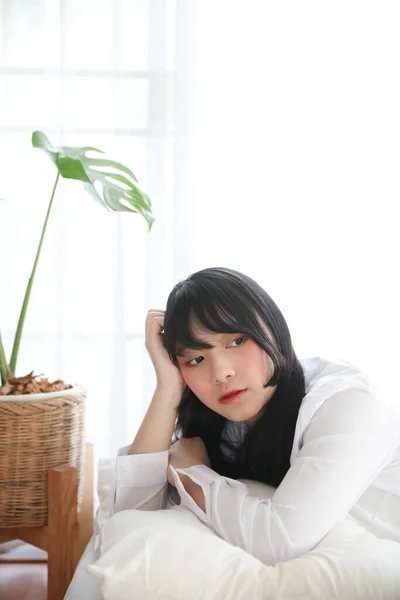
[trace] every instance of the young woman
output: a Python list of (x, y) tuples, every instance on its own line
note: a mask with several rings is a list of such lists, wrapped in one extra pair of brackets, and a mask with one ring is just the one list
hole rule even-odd
[[(157, 387), (141, 426), (131, 446), (121, 451), (117, 461), (114, 497), (114, 511), (131, 508), (154, 510), (182, 504), (224, 539), (244, 549), (267, 564), (290, 559), (310, 550), (345, 516), (352, 517), (376, 535), (400, 541), (400, 418), (396, 403), (378, 398), (364, 375), (348, 362), (312, 358), (299, 361), (293, 349), (287, 324), (279, 309), (267, 293), (251, 278), (230, 269), (210, 268), (194, 274), (175, 286), (169, 297), (166, 310), (149, 310), (146, 323), (146, 346), (156, 371)], [(236, 479), (254, 479), (269, 484), (277, 490), (269, 502), (248, 496), (247, 487)]]

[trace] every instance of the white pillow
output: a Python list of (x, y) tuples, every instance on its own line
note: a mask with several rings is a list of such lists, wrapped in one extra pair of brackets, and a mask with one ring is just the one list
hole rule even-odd
[[(378, 539), (349, 519), (343, 520), (322, 540), (314, 550), (298, 558), (272, 566), (265, 565), (243, 550), (221, 539), (186, 508), (178, 506), (168, 510), (152, 511), (128, 510), (117, 513), (103, 525), (101, 536), (101, 557), (86, 569), (102, 580), (102, 589), (105, 600), (260, 600), (272, 599), (321, 600), (337, 598), (344, 600), (400, 600), (400, 544), (389, 540)], [(273, 490), (260, 483), (245, 481), (251, 494), (260, 497), (270, 497)]]

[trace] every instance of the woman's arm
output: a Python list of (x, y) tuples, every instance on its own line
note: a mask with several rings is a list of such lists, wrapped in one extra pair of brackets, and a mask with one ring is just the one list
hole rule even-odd
[(140, 427), (128, 452), (129, 455), (167, 451), (170, 447), (176, 420), (177, 412), (177, 407), (181, 398), (181, 391), (174, 388), (170, 389), (159, 386), (156, 390)]
[(139, 454), (164, 451), (169, 449), (177, 415), (177, 409), (180, 402), (185, 385), (180, 371), (172, 362), (163, 344), (163, 332), (165, 316), (165, 310), (148, 310), (145, 326), (145, 345), (155, 370), (157, 381), (157, 386), (151, 402), (142, 423), (130, 448), (129, 454)]
[[(206, 466), (198, 465), (183, 469), (170, 468), (173, 472), (175, 483), (183, 505), (190, 509), (205, 523), (227, 541), (244, 549), (269, 565), (292, 558), (312, 549), (352, 507), (390, 459), (393, 448), (387, 410), (367, 390), (355, 389), (345, 389), (331, 395), (316, 413), (305, 431), (301, 451), (270, 501), (250, 497), (246, 486), (240, 482), (220, 476)], [(195, 502), (203, 505), (204, 511)]]
[(127, 453), (124, 449), (116, 461), (113, 496), (113, 512), (128, 509), (156, 510), (165, 508), (168, 493), (168, 482), (167, 478), (168, 454), (175, 425), (176, 413), (174, 403), (178, 404), (179, 400), (173, 392), (157, 388), (141, 425), (134, 440)]
[(111, 498), (114, 512), (130, 508), (140, 508), (146, 510), (156, 510), (165, 507), (168, 494), (167, 470), (168, 466), (168, 455), (177, 416), (177, 408), (181, 399), (184, 386), (184, 382), (179, 370), (172, 362), (163, 344), (164, 310), (150, 310), (147, 315), (145, 328), (146, 332), (146, 348), (153, 363), (157, 379), (157, 387), (142, 423), (128, 451), (128, 455), (117, 458), (115, 474)]
[(128, 509), (153, 510), (165, 509), (168, 496), (167, 468), (168, 462), (168, 451), (134, 455), (120, 455), (116, 460), (112, 497), (112, 513)]

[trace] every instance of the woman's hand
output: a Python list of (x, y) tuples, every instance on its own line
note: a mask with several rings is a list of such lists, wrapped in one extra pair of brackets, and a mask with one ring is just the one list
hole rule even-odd
[[(169, 454), (169, 465), (171, 465), (175, 468), (185, 468), (196, 465), (204, 465), (211, 467), (210, 460), (208, 456), (205, 444), (200, 437), (194, 437), (192, 438), (181, 438), (170, 447)], [(168, 482), (175, 486), (173, 475), (171, 469), (168, 469)]]
[(164, 346), (162, 338), (162, 333), (164, 325), (165, 310), (149, 310), (147, 315), (145, 327), (145, 345), (154, 367), (156, 374), (158, 388), (168, 390), (169, 393), (176, 391), (181, 396), (185, 387), (185, 383), (180, 371), (172, 362), (167, 351)]

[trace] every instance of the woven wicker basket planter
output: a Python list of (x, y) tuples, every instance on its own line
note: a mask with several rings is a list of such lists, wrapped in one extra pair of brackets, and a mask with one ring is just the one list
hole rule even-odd
[(86, 393), (79, 385), (67, 390), (51, 393), (32, 395), (0, 397), (0, 527), (39, 527), (47, 524), (47, 477), (48, 469), (63, 465), (75, 467), (78, 471), (78, 507), (80, 507), (83, 495), (84, 457), (84, 409)]

